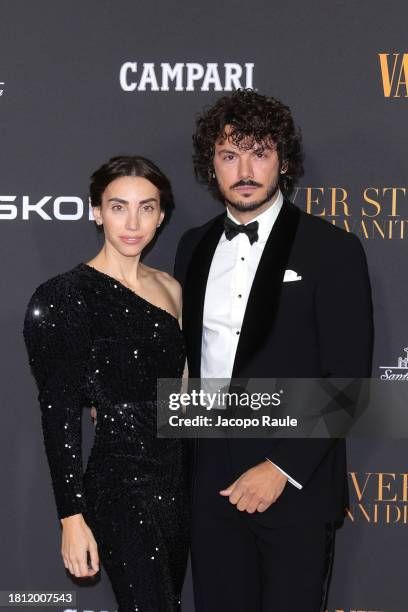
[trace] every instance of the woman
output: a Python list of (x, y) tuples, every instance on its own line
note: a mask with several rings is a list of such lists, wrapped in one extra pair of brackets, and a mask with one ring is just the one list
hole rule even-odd
[[(62, 554), (66, 568), (77, 577), (94, 576), (99, 570), (99, 556), (111, 580), (120, 611), (165, 612), (180, 609), (180, 597), (187, 556), (188, 498), (182, 441), (175, 439), (157, 439), (156, 434), (156, 382), (158, 377), (173, 378), (182, 376), (185, 359), (185, 349), (179, 323), (181, 297), (179, 284), (167, 274), (147, 266), (139, 261), (143, 250), (153, 239), (158, 228), (174, 206), (170, 182), (151, 161), (140, 157), (114, 157), (93, 174), (90, 188), (91, 202), (97, 226), (104, 229), (104, 246), (93, 259), (49, 280), (38, 287), (28, 305), (24, 325), (24, 335), (32, 370), (38, 385), (45, 445), (62, 529)], [(83, 406), (95, 406), (98, 414), (94, 442), (84, 476), (81, 459), (81, 414)]]

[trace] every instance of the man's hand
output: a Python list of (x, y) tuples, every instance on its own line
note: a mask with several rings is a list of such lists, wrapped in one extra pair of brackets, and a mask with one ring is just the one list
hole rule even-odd
[(251, 514), (256, 511), (263, 512), (269, 508), (271, 504), (277, 500), (283, 491), (287, 481), (287, 477), (269, 461), (267, 460), (245, 472), (225, 490), (220, 491), (220, 494), (229, 498), (230, 503), (236, 505), (237, 509), (241, 511), (246, 511)]

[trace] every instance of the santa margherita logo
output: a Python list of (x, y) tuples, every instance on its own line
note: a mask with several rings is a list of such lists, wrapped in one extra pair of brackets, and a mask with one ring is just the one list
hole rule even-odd
[(408, 381), (408, 346), (403, 349), (406, 355), (401, 355), (397, 358), (397, 362), (395, 365), (383, 366), (379, 366), (382, 373), (380, 377), (381, 380), (394, 381)]

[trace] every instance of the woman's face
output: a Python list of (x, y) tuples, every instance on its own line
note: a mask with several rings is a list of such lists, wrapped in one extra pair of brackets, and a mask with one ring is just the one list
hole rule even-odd
[(110, 243), (117, 251), (126, 256), (137, 256), (153, 238), (164, 217), (164, 213), (160, 208), (160, 192), (147, 178), (129, 176), (115, 179), (108, 185), (102, 195), (101, 205), (93, 208), (94, 216), (98, 224), (103, 224), (106, 242)]

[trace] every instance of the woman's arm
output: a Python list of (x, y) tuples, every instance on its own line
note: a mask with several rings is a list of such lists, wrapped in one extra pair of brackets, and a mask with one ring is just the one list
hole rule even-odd
[[(44, 442), (52, 480), (58, 515), (63, 526), (63, 545), (66, 567), (76, 575), (94, 575), (97, 570), (94, 539), (82, 516), (86, 506), (83, 494), (83, 476), (81, 442), (81, 427), (82, 407), (87, 404), (86, 389), (86, 376), (90, 355), (90, 339), (88, 315), (85, 302), (79, 291), (62, 275), (42, 284), (33, 294), (26, 310), (23, 333), (28, 353), (30, 366), (38, 387)], [(93, 570), (88, 574), (86, 558), (87, 549), (91, 553)]]

